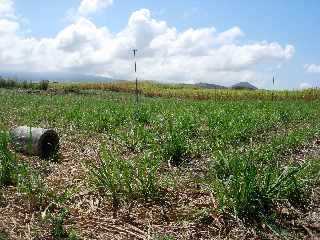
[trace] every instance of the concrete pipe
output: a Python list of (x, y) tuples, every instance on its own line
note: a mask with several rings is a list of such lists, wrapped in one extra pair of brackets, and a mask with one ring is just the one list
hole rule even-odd
[(20, 152), (32, 155), (36, 155), (44, 158), (48, 158), (52, 156), (58, 152), (59, 148), (59, 136), (55, 131), (51, 129), (33, 128), (25, 126), (20, 126), (10, 131), (11, 141), (15, 147), (16, 150)]

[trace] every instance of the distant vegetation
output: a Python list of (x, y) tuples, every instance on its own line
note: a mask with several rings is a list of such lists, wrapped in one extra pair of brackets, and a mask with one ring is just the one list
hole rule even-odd
[(47, 80), (43, 80), (39, 82), (35, 83), (34, 83), (30, 81), (21, 81), (21, 82), (14, 79), (8, 79), (2, 78), (0, 75), (0, 88), (13, 89), (30, 89), (37, 90), (35, 89), (42, 90), (48, 90), (49, 85), (49, 81)]
[(34, 85), (30, 82), (26, 81), (22, 82), (17, 82), (16, 80), (12, 79), (5, 79), (1, 77), (0, 78), (0, 88), (5, 88), (9, 89), (16, 88), (30, 89), (34, 87)]
[[(219, 101), (224, 100), (313, 100), (320, 99), (320, 89), (315, 88), (311, 89), (297, 90), (280, 90), (276, 91), (266, 90), (253, 90), (255, 86), (248, 85), (248, 83), (240, 83), (233, 86), (235, 88), (220, 88), (216, 84), (214, 88), (208, 87), (208, 84), (197, 84), (193, 85), (187, 84), (164, 84), (148, 81), (139, 82), (139, 94), (149, 97), (158, 97), (175, 98), (201, 100), (215, 100)], [(115, 81), (96, 83), (65, 83), (51, 82), (44, 80), (37, 82), (29, 82), (27, 81), (19, 82), (13, 79), (5, 79), (0, 77), (0, 88), (15, 88), (37, 90), (42, 90), (61, 91), (64, 93), (79, 93), (83, 91), (91, 90), (108, 91), (130, 93), (135, 93), (135, 83), (130, 81)]]
[(44, 90), (44, 91), (48, 90), (49, 86), (49, 81), (47, 80), (43, 80), (39, 82), (39, 87), (38, 85), (39, 90)]
[[(320, 89), (291, 90), (276, 91), (262, 90), (230, 89), (209, 89), (200, 87), (195, 85), (175, 84), (163, 84), (145, 81), (139, 83), (139, 93), (148, 97), (158, 97), (175, 98), (201, 100), (246, 100), (311, 100), (320, 99)], [(53, 85), (53, 88), (58, 89), (67, 89), (71, 87), (74, 90), (105, 90), (117, 92), (135, 93), (135, 85), (133, 82), (125, 81), (118, 81), (116, 82), (101, 83), (61, 84), (57, 84)]]

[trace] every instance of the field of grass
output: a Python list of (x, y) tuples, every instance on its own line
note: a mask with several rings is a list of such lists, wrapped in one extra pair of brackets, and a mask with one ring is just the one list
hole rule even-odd
[[(316, 90), (301, 92), (276, 92), (221, 90), (217, 91), (175, 87), (169, 88), (148, 87), (137, 106), (131, 94), (106, 91), (94, 91), (84, 94), (71, 93), (80, 90), (99, 88), (87, 85), (54, 86), (55, 89), (68, 88), (69, 95), (55, 92), (29, 92), (0, 89), (0, 128), (2, 132), (0, 140), (0, 239), (194, 239), (310, 239), (319, 237), (320, 203), (319, 185), (320, 177), (320, 101), (316, 100), (320, 92)], [(7, 130), (20, 125), (53, 128), (61, 135), (61, 145), (59, 155), (50, 161), (14, 153), (5, 134)], [(120, 92), (131, 92), (102, 86), (100, 90), (112, 90)], [(169, 98), (155, 98), (160, 95)]]

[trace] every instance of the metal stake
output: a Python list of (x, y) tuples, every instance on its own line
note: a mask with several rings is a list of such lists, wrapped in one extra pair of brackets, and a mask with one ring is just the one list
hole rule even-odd
[(135, 65), (135, 73), (136, 77), (135, 82), (136, 87), (135, 91), (136, 95), (136, 104), (138, 104), (138, 99), (139, 95), (138, 90), (138, 84), (137, 69), (136, 54), (138, 51), (138, 49), (133, 49), (132, 52), (133, 50)]
[(273, 75), (273, 81), (272, 79), (273, 83), (272, 96), (272, 101), (274, 101), (274, 95), (275, 87), (274, 89), (275, 83), (275, 78)]
[(135, 74), (136, 78), (135, 81), (135, 87), (136, 101), (136, 105), (135, 120), (137, 125), (136, 126), (134, 129), (135, 129), (135, 138), (136, 144), (138, 141), (138, 122), (139, 112), (138, 105), (139, 101), (138, 96), (139, 98), (138, 88), (138, 84), (137, 69), (136, 54), (138, 50), (139, 49), (133, 49), (134, 61)]

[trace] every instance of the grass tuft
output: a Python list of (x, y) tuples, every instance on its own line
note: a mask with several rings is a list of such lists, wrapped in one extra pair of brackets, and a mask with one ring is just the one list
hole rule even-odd
[(6, 186), (13, 185), (16, 183), (17, 179), (17, 162), (15, 157), (8, 148), (8, 138), (7, 134), (0, 132), (0, 186)]
[(87, 166), (90, 178), (95, 187), (112, 198), (114, 206), (118, 206), (122, 199), (130, 200), (141, 198), (145, 200), (154, 199), (157, 195), (159, 190), (157, 174), (160, 165), (159, 161), (153, 159), (148, 156), (134, 160), (125, 160), (115, 156), (110, 152), (104, 149), (102, 152), (102, 157), (100, 165), (97, 166), (90, 162)]
[(291, 205), (301, 207), (307, 205), (310, 194), (310, 188), (319, 177), (320, 168), (319, 167), (319, 162), (314, 162), (301, 165), (293, 164), (283, 167), (274, 161), (273, 164), (267, 164), (260, 159), (262, 153), (250, 151), (249, 153), (240, 155), (238, 152), (228, 153), (220, 153), (217, 157), (216, 161), (212, 164), (211, 169), (210, 186), (218, 200), (220, 209), (224, 212), (230, 213), (236, 217), (242, 219), (246, 222), (251, 223), (260, 223), (271, 217), (276, 215), (275, 207), (277, 203), (282, 203), (288, 201)]

